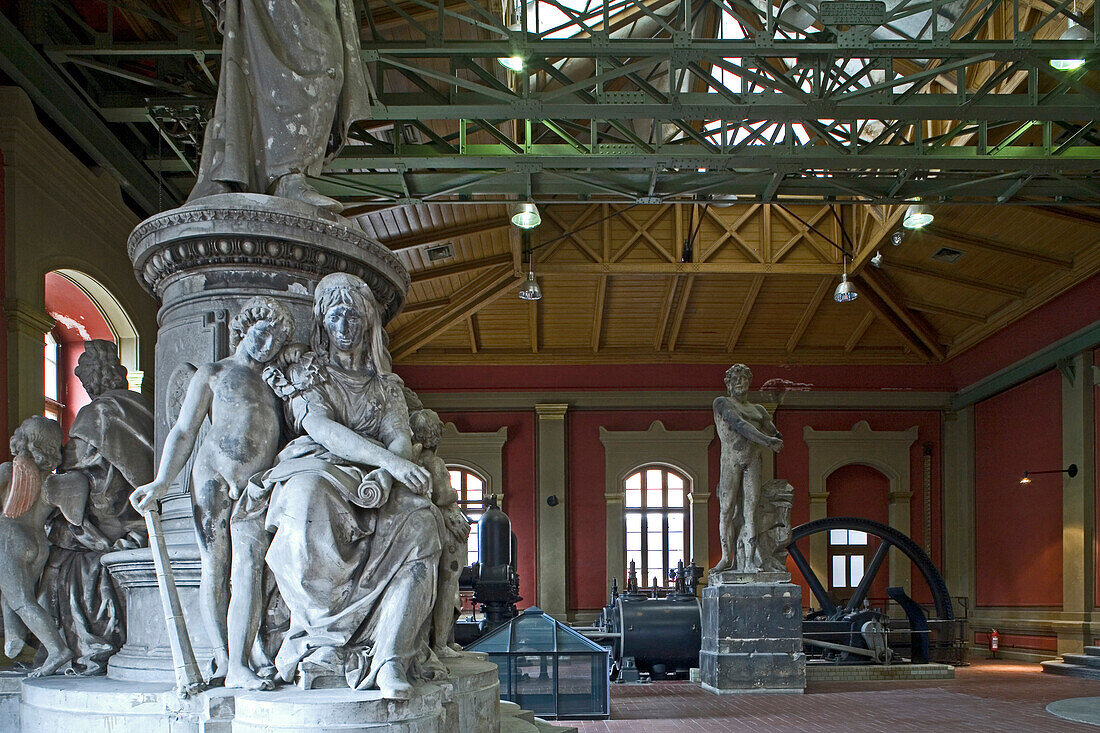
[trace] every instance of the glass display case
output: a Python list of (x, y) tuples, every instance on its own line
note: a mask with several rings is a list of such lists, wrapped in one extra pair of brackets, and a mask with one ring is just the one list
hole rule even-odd
[(501, 699), (512, 701), (544, 718), (579, 719), (600, 719), (609, 717), (609, 679), (610, 649), (596, 643), (544, 613), (538, 607), (531, 607), (506, 624), (499, 627), (467, 647), (469, 651), (485, 652), (498, 667)]

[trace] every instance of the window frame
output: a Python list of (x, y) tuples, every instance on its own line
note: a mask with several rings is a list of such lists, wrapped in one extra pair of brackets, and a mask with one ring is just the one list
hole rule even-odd
[[(660, 588), (670, 588), (674, 583), (669, 578), (669, 572), (675, 568), (675, 562), (670, 557), (670, 540), (669, 515), (678, 515), (680, 519), (680, 557), (686, 566), (691, 560), (691, 512), (692, 479), (686, 472), (664, 463), (648, 463), (629, 470), (619, 486), (623, 496), (622, 543), (623, 548), (621, 565), (625, 579), (628, 575), (631, 555), (637, 553), (638, 584), (643, 587), (649, 587), (654, 575), (650, 562), (650, 536), (658, 533), (650, 531), (651, 516), (660, 514), (661, 559), (662, 563), (661, 572), (657, 573)], [(661, 475), (660, 485), (661, 503), (659, 507), (649, 505), (649, 475), (650, 471), (659, 471)], [(669, 475), (679, 478), (681, 495), (680, 506), (669, 507), (668, 494), (670, 489), (676, 488), (669, 485)], [(630, 550), (630, 519), (633, 515), (639, 517), (640, 549)], [(630, 491), (639, 491), (639, 507), (628, 506)], [(635, 476), (639, 477), (639, 488), (631, 489), (628, 484)]]
[[(451, 487), (457, 494), (458, 506), (471, 523), (471, 533), (467, 543), (466, 566), (479, 561), (479, 551), (477, 545), (477, 522), (487, 509), (491, 494), (489, 481), (480, 471), (466, 464), (458, 462), (447, 462), (446, 466), (451, 482)], [(481, 498), (476, 500), (468, 499), (468, 477), (473, 477), (481, 483)], [(454, 486), (454, 476), (455, 472), (459, 473), (459, 486)]]

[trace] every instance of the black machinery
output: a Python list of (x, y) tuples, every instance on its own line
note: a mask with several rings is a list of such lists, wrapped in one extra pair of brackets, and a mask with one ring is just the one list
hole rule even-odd
[(519, 595), (519, 579), (516, 570), (517, 544), (516, 536), (511, 530), (510, 521), (506, 514), (499, 509), (495, 497), (491, 497), (487, 509), (477, 523), (478, 549), (479, 562), (463, 568), (459, 582), (460, 591), (473, 592), (473, 604), (483, 613), (482, 620), (457, 621), (455, 627), (455, 641), (464, 647), (488, 632), (513, 618), (517, 615), (516, 603), (523, 599)]
[(597, 622), (597, 630), (589, 631), (590, 636), (610, 643), (619, 680), (637, 679), (638, 673), (648, 673), (651, 678), (686, 677), (690, 668), (698, 666), (701, 635), (701, 614), (696, 592), (703, 570), (693, 562), (685, 568), (681, 561), (671, 575), (675, 582), (671, 592), (661, 598), (656, 583), (649, 594), (639, 590), (634, 563), (631, 562), (626, 591), (620, 594), (614, 581), (608, 604), (603, 610)]
[[(907, 536), (884, 524), (861, 518), (841, 517), (814, 521), (794, 528), (788, 550), (818, 607), (803, 618), (804, 651), (809, 659), (838, 664), (890, 663), (899, 661), (962, 663), (966, 632), (955, 619), (951, 599), (941, 575), (925, 552)], [(625, 593), (619, 593), (614, 581), (611, 595), (594, 628), (584, 630), (585, 634), (612, 646), (613, 668), (623, 682), (638, 678), (639, 673), (648, 673), (653, 679), (684, 675), (692, 667), (697, 667), (701, 636), (700, 604), (694, 593), (703, 572), (693, 563), (685, 568), (681, 562), (673, 574), (676, 579), (675, 589), (661, 598), (656, 586), (648, 593), (640, 591), (632, 565)], [(807, 547), (811, 535), (842, 529), (859, 531), (879, 540), (867, 565), (860, 583), (848, 598), (841, 601), (832, 596), (810, 566), (801, 547)], [(933, 619), (899, 587), (886, 591), (906, 615), (905, 619), (896, 619), (866, 602), (875, 579), (892, 548), (904, 553), (927, 584), (932, 600)]]

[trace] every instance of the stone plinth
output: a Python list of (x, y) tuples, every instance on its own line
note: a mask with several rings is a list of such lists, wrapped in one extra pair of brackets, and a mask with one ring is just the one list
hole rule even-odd
[(790, 581), (788, 573), (767, 573), (747, 574), (728, 572), (713, 574), (702, 594), (702, 642), (700, 656), (701, 680), (704, 688), (717, 694), (768, 692), (802, 693), (806, 685), (805, 660), (802, 643), (801, 588)]
[(21, 683), (27, 677), (24, 673), (12, 671), (0, 671), (0, 731), (20, 731), (20, 713)]
[(447, 661), (450, 678), (439, 682), (415, 684), (413, 699), (407, 702), (384, 700), (377, 690), (359, 691), (348, 689), (301, 690), (291, 685), (272, 692), (250, 692), (217, 688), (183, 701), (176, 696), (173, 683), (121, 681), (104, 677), (51, 677), (25, 681), (22, 686), (22, 727), (0, 727), (0, 731), (21, 730), (27, 733), (55, 733), (62, 730), (84, 733), (379, 733), (496, 733), (500, 730), (499, 689), (496, 666), (477, 655)]
[[(112, 679), (174, 684), (175, 676), (165, 621), (150, 549), (146, 548), (108, 553), (101, 559), (120, 588), (126, 607), (127, 633), (125, 646), (108, 661), (108, 674)], [(172, 544), (169, 548), (169, 556), (188, 627), (188, 634), (197, 659), (203, 662), (213, 657), (213, 646), (202, 623), (198, 602), (198, 589), (200, 574), (198, 547)]]

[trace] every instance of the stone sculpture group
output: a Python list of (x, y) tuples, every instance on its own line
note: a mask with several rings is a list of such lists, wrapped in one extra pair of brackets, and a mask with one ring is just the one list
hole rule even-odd
[(107, 661), (125, 642), (124, 614), (117, 587), (99, 560), (109, 551), (134, 548), (146, 544), (143, 521), (126, 500), (135, 486), (151, 479), (153, 460), (153, 416), (142, 396), (127, 389), (126, 372), (111, 341), (87, 341), (75, 372), (92, 401), (77, 413), (62, 451), (62, 432), (57, 422), (37, 415), (24, 421), (10, 439), (13, 460), (0, 466), (3, 515), (0, 519), (0, 603), (4, 616), (5, 655), (15, 657), (22, 652), (30, 632), (43, 644), (31, 676), (68, 672), (84, 675), (103, 674)]
[[(316, 287), (310, 344), (285, 344), (294, 327), (288, 310), (270, 297), (247, 302), (231, 325), (237, 344), (232, 357), (197, 368), (167, 441), (156, 480), (135, 490), (130, 500), (143, 512), (151, 509), (186, 463), (206, 417), (211, 425), (197, 452), (190, 480), (202, 566), (201, 598), (204, 620), (216, 650), (214, 678), (223, 678), (226, 686), (260, 690), (296, 680), (304, 688), (342, 684), (355, 689), (378, 688), (386, 699), (410, 699), (413, 681), (446, 677), (438, 655), (455, 655), (448, 643), (455, 616), (459, 555), (469, 531), (441, 461), (433, 454), (443, 428), (436, 414), (422, 408), (391, 369), (379, 307), (368, 285), (352, 275), (338, 273), (325, 276)], [(270, 604), (261, 595), (264, 567), (270, 571), (289, 618), (271, 666), (256, 641), (262, 609)], [(281, 446), (283, 414), (292, 440)], [(413, 443), (414, 424), (422, 442)], [(409, 401), (418, 408), (410, 418)]]

